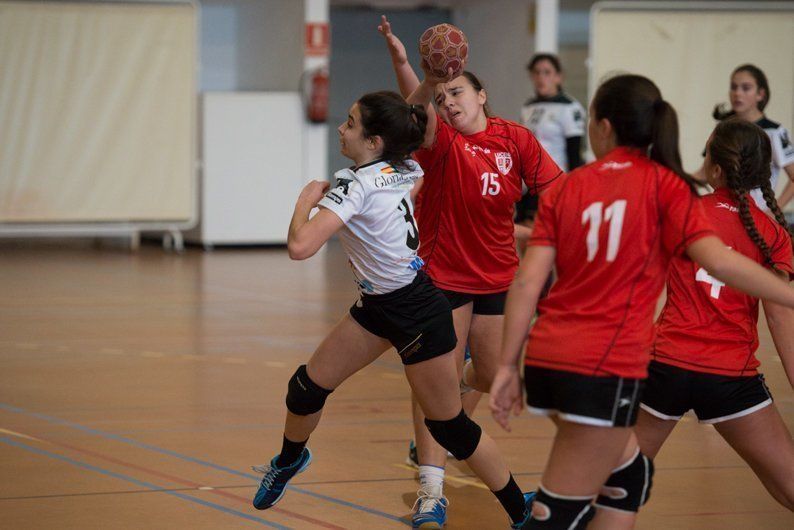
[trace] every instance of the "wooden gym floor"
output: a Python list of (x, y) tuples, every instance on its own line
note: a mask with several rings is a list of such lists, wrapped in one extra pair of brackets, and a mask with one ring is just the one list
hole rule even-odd
[[(397, 356), (392, 351), (353, 378), (330, 397), (322, 423), (310, 443), (316, 458), (275, 509), (260, 513), (249, 505), (259, 477), (248, 466), (265, 462), (280, 448), (286, 381), (356, 297), (344, 258), (337, 245), (304, 263), (290, 262), (285, 250), (189, 250), (181, 257), (146, 245), (137, 252), (86, 243), (0, 242), (0, 527), (13, 529), (174, 528), (202, 529), (267, 527), (280, 529), (405, 528), (417, 486), (413, 472), (403, 465), (411, 432), (408, 391)], [(751, 472), (712, 429), (685, 418), (659, 455), (652, 499), (639, 518), (639, 529), (794, 529), (794, 516), (774, 502)], [(554, 433), (549, 421), (524, 414), (516, 420), (513, 434), (499, 430), (482, 403), (475, 416), (499, 443), (520, 485), (529, 490), (536, 486)], [(508, 522), (493, 498), (462, 464), (451, 462), (448, 469), (449, 529), (503, 529)], [(794, 429), (794, 396), (763, 324), (761, 357), (764, 372), (789, 429)]]

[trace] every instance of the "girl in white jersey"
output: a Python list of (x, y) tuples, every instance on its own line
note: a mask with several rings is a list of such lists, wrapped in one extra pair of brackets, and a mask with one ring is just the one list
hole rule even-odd
[[(771, 93), (767, 77), (761, 69), (751, 64), (744, 64), (737, 67), (731, 74), (729, 95), (730, 103), (730, 110), (725, 110), (722, 105), (717, 105), (713, 112), (713, 117), (720, 121), (733, 116), (755, 123), (763, 129), (769, 137), (772, 147), (771, 172), (771, 191), (775, 191), (780, 170), (785, 171), (790, 180), (777, 201), (782, 210), (794, 196), (794, 146), (791, 142), (789, 131), (781, 124), (768, 119), (763, 112), (770, 99)], [(751, 190), (751, 195), (760, 209), (768, 211), (766, 199), (760, 189)], [(705, 177), (702, 167), (696, 174), (702, 181)]]
[[(501, 502), (517, 529), (527, 520), (531, 493), (524, 497), (497, 451), (496, 445), (462, 410), (454, 351), (456, 340), (450, 303), (420, 270), (419, 237), (413, 215), (410, 191), (423, 174), (417, 163), (407, 157), (423, 142), (428, 118), (422, 106), (409, 106), (401, 96), (390, 91), (365, 94), (351, 107), (347, 121), (338, 128), (342, 153), (354, 162), (354, 167), (336, 172), (336, 187), (317, 181), (310, 182), (300, 193), (289, 229), (288, 248), (291, 259), (311, 258), (334, 233), (339, 233), (361, 296), (319, 346), (306, 365), (300, 366), (289, 381), (286, 398), (287, 414), (281, 452), (266, 465), (253, 468), (265, 474), (252, 503), (258, 509), (268, 509), (281, 499), (289, 480), (308, 466), (313, 456), (305, 444), (318, 424), (327, 397), (346, 379), (371, 363), (393, 345), (405, 366), (405, 374), (425, 413), (427, 427), (438, 443), (471, 467)], [(443, 513), (447, 500), (440, 496), (433, 501)], [(310, 211), (319, 205), (319, 212), (310, 219)], [(414, 520), (417, 527), (438, 528), (424, 525)]]

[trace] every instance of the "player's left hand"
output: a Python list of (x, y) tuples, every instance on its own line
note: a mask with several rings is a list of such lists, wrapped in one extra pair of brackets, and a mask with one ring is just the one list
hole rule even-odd
[(521, 386), (521, 382), (517, 367), (501, 366), (498, 370), (493, 381), (490, 392), (490, 400), (489, 405), (493, 416), (496, 422), (506, 431), (510, 432), (509, 418), (512, 410), (514, 415), (518, 416), (523, 409), (523, 394)]
[(323, 197), (330, 187), (330, 182), (325, 181), (312, 180), (304, 187), (299, 196), (298, 201), (307, 203), (314, 207)]

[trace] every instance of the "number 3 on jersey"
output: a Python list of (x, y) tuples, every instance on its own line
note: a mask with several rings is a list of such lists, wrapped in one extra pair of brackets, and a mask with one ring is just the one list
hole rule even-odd
[(404, 219), (409, 225), (407, 233), (406, 245), (410, 249), (416, 251), (419, 247), (419, 239), (418, 230), (414, 218), (407, 201), (403, 198), (401, 202), (398, 206), (398, 210), (404, 215)]
[(583, 211), (582, 220), (583, 225), (589, 224), (589, 229), (586, 237), (587, 253), (587, 261), (592, 262), (597, 254), (599, 247), (599, 230), (603, 220), (610, 223), (608, 235), (606, 261), (611, 262), (616, 258), (619, 248), (627, 202), (626, 200), (617, 200), (604, 210), (602, 202), (594, 202)]
[(500, 183), (497, 179), (500, 175), (496, 173), (492, 173), (486, 172), (481, 175), (482, 186), (482, 195), (484, 196), (489, 195), (493, 196), (498, 195), (501, 189)]

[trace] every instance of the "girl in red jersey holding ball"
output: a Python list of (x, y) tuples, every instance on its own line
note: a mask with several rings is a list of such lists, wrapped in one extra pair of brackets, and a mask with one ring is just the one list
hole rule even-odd
[[(754, 355), (758, 345), (758, 300), (732, 288), (713, 278), (695, 262), (682, 256), (672, 260), (667, 282), (667, 301), (657, 323), (648, 378), (635, 430), (643, 453), (653, 458), (684, 413), (693, 408), (700, 422), (712, 424), (733, 448), (748, 462), (772, 495), (789, 510), (794, 510), (794, 443), (773, 402), (762, 376), (756, 371), (760, 363)], [(771, 150), (769, 138), (759, 126), (733, 117), (717, 126), (707, 146), (704, 171), (715, 193), (703, 198), (704, 209), (713, 222), (716, 232), (726, 245), (772, 270), (787, 282), (792, 272), (792, 243), (785, 219), (774, 197), (769, 180)], [(790, 382), (794, 385), (794, 312), (782, 306), (763, 300), (767, 323)], [(762, 190), (773, 219), (758, 208), (749, 192), (758, 188)]]
[[(640, 452), (632, 431), (649, 360), (654, 308), (664, 283), (670, 258), (686, 254), (702, 265), (712, 277), (754, 295), (794, 308), (794, 289), (750, 259), (729, 249), (717, 238), (680, 164), (676, 113), (649, 79), (634, 75), (620, 75), (601, 84), (591, 104), (588, 134), (597, 160), (562, 177), (542, 197), (529, 249), (508, 294), (501, 364), (491, 390), (491, 409), (496, 420), (507, 429), (510, 411), (517, 413), (523, 408), (521, 384), (517, 365), (539, 295), (553, 264), (559, 278), (540, 306), (540, 315), (528, 338), (525, 359), (525, 387), (531, 412), (553, 417), (558, 432), (526, 528), (585, 528), (590, 521), (590, 528), (630, 528), (640, 506), (648, 499), (653, 471), (651, 461)], [(593, 520), (593, 501), (599, 509)]]
[[(445, 293), (451, 304), (458, 342), (456, 353), (461, 366), (466, 345), (470, 346), (472, 361), (463, 374), (463, 384), (480, 391), (488, 391), (498, 365), (505, 297), (518, 266), (514, 231), (529, 229), (513, 227), (514, 205), (521, 197), (523, 187), (536, 195), (563, 173), (528, 129), (516, 123), (489, 115), (486, 93), (476, 76), (468, 71), (452, 79), (435, 78), (422, 63), (426, 78), (420, 82), (408, 61), (404, 46), (392, 32), (384, 16), (379, 28), (386, 41), (401, 92), (413, 103), (424, 105), (429, 116), (425, 144), (413, 155), (426, 173), (417, 197), (416, 212), (421, 242), (419, 253), (424, 262), (424, 269), (435, 285)], [(423, 427), (418, 409), (414, 407), (421, 489), (417, 517), (441, 497), (446, 452), (432, 441)]]

